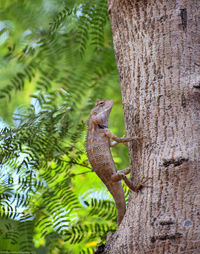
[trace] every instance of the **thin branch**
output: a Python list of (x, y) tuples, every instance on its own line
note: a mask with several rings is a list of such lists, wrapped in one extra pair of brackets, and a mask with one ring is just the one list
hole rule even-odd
[(81, 175), (89, 173), (94, 173), (94, 171), (85, 171), (85, 172), (74, 174), (72, 175), (74, 176)]
[[(61, 161), (68, 163), (70, 163), (84, 167), (89, 169), (92, 170), (92, 168), (85, 165), (71, 160), (72, 161), (60, 160)], [(91, 170), (91, 172), (92, 172), (92, 171)]]

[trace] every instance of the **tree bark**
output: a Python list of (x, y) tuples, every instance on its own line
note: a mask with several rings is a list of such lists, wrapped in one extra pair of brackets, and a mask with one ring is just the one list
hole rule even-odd
[(190, 253), (195, 254), (200, 253), (200, 171), (200, 41), (200, 0), (195, 0), (115, 0), (110, 11), (110, 18), (112, 27), (114, 47), (121, 85), (123, 105), (125, 117), (127, 136), (133, 136), (137, 135), (142, 137), (140, 144), (129, 144), (130, 162), (132, 172), (131, 179), (136, 184), (145, 179), (149, 179), (142, 191), (137, 193), (130, 192), (129, 204), (124, 218), (118, 230), (107, 243), (104, 253), (121, 253), (136, 254), (153, 253), (157, 254), (170, 253)]

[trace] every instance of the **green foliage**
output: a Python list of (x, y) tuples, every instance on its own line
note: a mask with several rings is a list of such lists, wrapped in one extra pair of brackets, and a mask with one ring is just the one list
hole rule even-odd
[[(114, 100), (119, 101), (119, 88), (115, 61), (111, 41), (111, 34), (107, 12), (107, 4), (105, 0), (69, 1), (38, 0), (36, 1), (7, 1), (0, 6), (2, 26), (0, 32), (6, 36), (4, 40), (0, 37), (1, 48), (0, 53), (2, 70), (0, 70), (1, 82), (0, 93), (1, 105), (13, 105), (7, 112), (0, 111), (5, 120), (9, 121), (7, 114), (15, 110), (12, 120), (12, 127), (5, 127), (0, 130), (0, 165), (2, 174), (0, 185), (0, 216), (4, 223), (0, 228), (0, 243), (6, 239), (10, 249), (6, 247), (1, 250), (20, 251), (38, 251), (43, 248), (42, 253), (92, 253), (98, 244), (104, 242), (107, 232), (113, 232), (116, 228), (116, 209), (114, 203), (110, 197), (104, 195), (102, 184), (95, 174), (91, 170), (84, 149), (84, 138), (86, 131), (86, 119), (93, 104), (99, 99), (117, 96)], [(9, 226), (10, 220), (14, 226)], [(118, 166), (122, 165), (118, 159)]]
[[(89, 168), (88, 162), (85, 158), (84, 150), (77, 148), (81, 145), (79, 141), (85, 127), (83, 123), (77, 120), (72, 122), (69, 120), (72, 109), (65, 110), (61, 107), (57, 108), (53, 105), (51, 100), (46, 100), (47, 105), (41, 100), (40, 110), (37, 114), (35, 109), (32, 105), (26, 113), (17, 115), (18, 127), (11, 129), (5, 128), (1, 130), (1, 146), (0, 150), (2, 165), (4, 167), (11, 167), (15, 173), (15, 179), (11, 178), (5, 180), (5, 187), (2, 192), (4, 195), (2, 199), (2, 216), (7, 216), (14, 219), (17, 215), (17, 210), (27, 207), (26, 214), (33, 216), (34, 220), (34, 229), (35, 233), (34, 240), (36, 247), (45, 244), (46, 238), (51, 234), (56, 232), (64, 242), (68, 242), (71, 244), (78, 244), (82, 241), (86, 242), (94, 238), (103, 237), (107, 232), (112, 230), (115, 224), (116, 214), (115, 208), (113, 202), (92, 200), (90, 205), (86, 200), (81, 204), (78, 196), (73, 188), (72, 181), (73, 177), (76, 177), (72, 170), (74, 165), (82, 165)], [(10, 189), (8, 183), (13, 183), (17, 180), (17, 190)], [(12, 204), (15, 203), (16, 211), (13, 211)], [(42, 99), (38, 96), (38, 102)], [(19, 218), (21, 219), (20, 213)]]

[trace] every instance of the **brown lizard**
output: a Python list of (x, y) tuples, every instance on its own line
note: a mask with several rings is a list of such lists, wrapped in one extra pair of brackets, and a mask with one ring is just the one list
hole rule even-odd
[[(86, 142), (86, 148), (88, 159), (93, 169), (103, 182), (106, 186), (109, 191), (112, 195), (115, 201), (117, 209), (117, 221), (119, 226), (124, 216), (126, 209), (124, 194), (121, 182), (122, 178), (130, 189), (137, 192), (144, 186), (140, 184), (135, 188), (132, 183), (125, 175), (130, 173), (130, 168), (122, 170), (117, 172), (113, 158), (111, 154), (110, 147), (117, 145), (119, 143), (123, 143), (139, 139), (136, 137), (129, 138), (125, 137), (120, 138), (114, 135), (108, 128), (108, 120), (113, 104), (113, 100), (100, 100), (92, 110), (89, 117), (88, 122), (88, 130)], [(112, 143), (110, 139), (114, 140)]]

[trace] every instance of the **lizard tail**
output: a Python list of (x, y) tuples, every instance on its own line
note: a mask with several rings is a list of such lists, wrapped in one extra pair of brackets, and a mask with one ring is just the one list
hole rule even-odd
[(117, 220), (118, 226), (119, 226), (124, 216), (126, 211), (126, 206), (124, 198), (122, 203), (122, 200), (119, 201), (119, 199), (117, 200), (115, 199), (116, 206), (117, 210)]
[(121, 182), (110, 182), (112, 183), (106, 184), (106, 186), (113, 197), (114, 200), (116, 205), (117, 211), (117, 220), (118, 226), (119, 226), (125, 214), (126, 210), (126, 206), (124, 194), (123, 188), (121, 184)]

